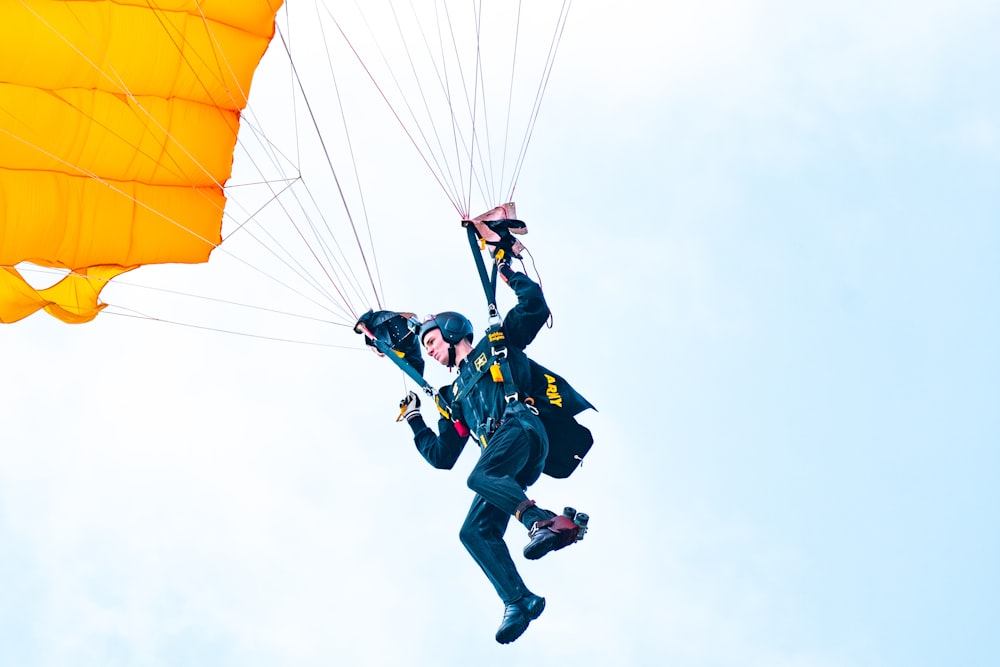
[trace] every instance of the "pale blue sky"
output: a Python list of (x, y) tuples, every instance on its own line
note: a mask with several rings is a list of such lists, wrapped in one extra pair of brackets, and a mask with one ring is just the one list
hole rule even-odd
[[(470, 449), (451, 473), (431, 470), (413, 449), (406, 428), (391, 421), (405, 384), (391, 365), (364, 352), (280, 343), (111, 316), (74, 328), (40, 315), (0, 330), (7, 381), (0, 389), (5, 434), (0, 450), (0, 664), (31, 667), (550, 664), (703, 667), (988, 667), (1000, 659), (1000, 536), (996, 528), (1000, 432), (1000, 159), (999, 6), (989, 2), (713, 2), (705, 4), (575, 1), (515, 199), (556, 319), (531, 348), (536, 359), (569, 377), (601, 410), (583, 417), (598, 439), (582, 470), (566, 481), (543, 479), (528, 495), (553, 508), (569, 503), (592, 514), (592, 530), (583, 543), (521, 567), (529, 587), (548, 598), (547, 610), (514, 645), (501, 647), (492, 638), (503, 608), (456, 538), (471, 496), (463, 481), (476, 455)], [(475, 273), (450, 206), (388, 122), (366, 188), (389, 306), (420, 312), (462, 309), (484, 326)], [(231, 278), (219, 254), (208, 267), (151, 269), (127, 281), (211, 291)], [(178, 307), (124, 287), (107, 293), (168, 319), (199, 323), (203, 306), (183, 299)], [(223, 316), (235, 331), (260, 331), (254, 313)], [(513, 526), (508, 537), (516, 555), (525, 537)], [(332, 342), (357, 346), (353, 337), (335, 328)], [(255, 96), (274, 82), (257, 79)]]

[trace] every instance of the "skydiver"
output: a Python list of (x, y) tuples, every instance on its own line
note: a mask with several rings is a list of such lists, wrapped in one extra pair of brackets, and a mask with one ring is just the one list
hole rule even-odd
[[(480, 457), (466, 483), (476, 494), (460, 532), (460, 540), (494, 586), (506, 609), (495, 637), (501, 645), (515, 641), (543, 611), (546, 599), (531, 592), (520, 577), (503, 537), (511, 515), (529, 531), (529, 541), (522, 553), (533, 561), (582, 539), (589, 516), (580, 513), (579, 524), (565, 514), (559, 515), (537, 506), (525, 492), (541, 476), (549, 449), (549, 438), (530, 397), (533, 386), (532, 367), (540, 368), (523, 352), (550, 316), (541, 288), (524, 273), (513, 270), (503, 258), (497, 260), (499, 274), (515, 293), (518, 302), (503, 319), (502, 336), (488, 335), (473, 347), (473, 326), (465, 316), (449, 311), (426, 318), (418, 332), (427, 354), (444, 366), (458, 369), (458, 378), (438, 393), (440, 416), (437, 435), (426, 425), (420, 413), (420, 398), (412, 391), (400, 402), (401, 416), (410, 424), (418, 451), (434, 468), (452, 469), (471, 434), (480, 446)], [(487, 243), (498, 240), (497, 235), (481, 223), (496, 211), (476, 219), (474, 224)], [(577, 401), (573, 413), (592, 406), (566, 384), (559, 390)], [(499, 373), (511, 376), (499, 380), (489, 367), (503, 358)]]

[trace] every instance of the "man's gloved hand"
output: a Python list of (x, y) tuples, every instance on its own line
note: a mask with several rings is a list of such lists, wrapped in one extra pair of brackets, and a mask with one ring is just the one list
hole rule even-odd
[(407, 395), (399, 402), (400, 412), (397, 421), (404, 420), (409, 421), (421, 415), (420, 410), (420, 400), (418, 395), (414, 391), (409, 391)]
[(514, 274), (516, 272), (510, 267), (507, 255), (503, 255), (495, 258), (497, 269), (499, 274), (506, 284), (510, 279)]
[(510, 276), (513, 272), (509, 265), (513, 255), (509, 248), (505, 248), (501, 246), (490, 246), (491, 255), (496, 265), (498, 272), (505, 282), (508, 282)]

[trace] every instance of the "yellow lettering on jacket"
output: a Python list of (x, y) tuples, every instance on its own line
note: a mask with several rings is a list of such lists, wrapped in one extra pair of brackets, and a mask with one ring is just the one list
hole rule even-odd
[(480, 371), (485, 364), (487, 363), (488, 359), (485, 353), (482, 353), (479, 357), (475, 359), (474, 364), (477, 371)]
[(503, 332), (497, 331), (498, 332), (493, 332), (488, 335), (488, 340), (491, 342), (496, 342), (504, 339), (504, 335)]
[(550, 403), (561, 408), (562, 407), (562, 399), (559, 393), (555, 377), (545, 374), (545, 377), (547, 381), (546, 395)]

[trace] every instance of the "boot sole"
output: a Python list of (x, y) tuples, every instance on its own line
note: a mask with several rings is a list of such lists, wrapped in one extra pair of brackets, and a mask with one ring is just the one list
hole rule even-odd
[(545, 598), (539, 598), (540, 602), (535, 609), (529, 608), (524, 609), (526, 617), (529, 620), (515, 633), (513, 628), (503, 635), (497, 634), (495, 638), (498, 643), (503, 644), (510, 644), (524, 634), (528, 627), (531, 621), (535, 620), (543, 613), (545, 606)]
[(550, 552), (558, 549), (560, 540), (556, 537), (544, 540), (529, 545), (523, 551), (525, 558), (532, 560), (536, 560), (541, 558)]

